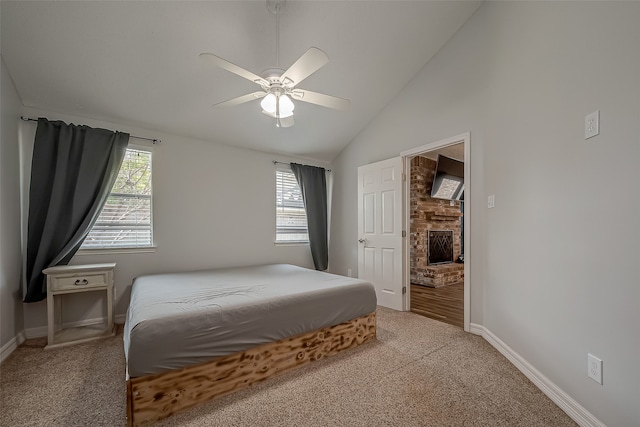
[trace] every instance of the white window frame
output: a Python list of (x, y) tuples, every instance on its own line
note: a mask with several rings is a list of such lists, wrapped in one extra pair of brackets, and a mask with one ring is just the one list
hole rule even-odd
[[(278, 216), (278, 209), (282, 207), (278, 205), (278, 187), (279, 173), (285, 172), (293, 174), (292, 170), (288, 167), (284, 166), (278, 166), (275, 171), (275, 200), (274, 206), (275, 206), (275, 214), (274, 244), (279, 246), (280, 245), (286, 246), (297, 245), (309, 245), (309, 239), (303, 240), (278, 240), (278, 226), (277, 222)], [(305, 215), (305, 221), (306, 219), (306, 207), (304, 207)], [(308, 226), (307, 224), (306, 233), (308, 237)], [(299, 195), (302, 197), (302, 194)], [(299, 190), (299, 184), (298, 187)]]
[(156, 248), (154, 238), (153, 200), (154, 196), (153, 175), (154, 177), (153, 160), (154, 155), (153, 148), (149, 146), (129, 144), (126, 150), (133, 150), (142, 151), (150, 153), (151, 177), (150, 215), (150, 234), (151, 244), (142, 246), (125, 246), (85, 248), (80, 248), (77, 253), (77, 255), (92, 255), (110, 253), (142, 253), (155, 252)]

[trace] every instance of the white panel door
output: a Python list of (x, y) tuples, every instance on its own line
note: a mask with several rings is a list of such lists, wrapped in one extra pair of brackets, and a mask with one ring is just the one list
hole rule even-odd
[(358, 232), (359, 236), (358, 259), (358, 274), (360, 279), (367, 280), (374, 284), (379, 305), (398, 310), (403, 310), (403, 282), (402, 265), (403, 260), (402, 223), (402, 188), (403, 166), (402, 158), (398, 157), (364, 166), (358, 167)]

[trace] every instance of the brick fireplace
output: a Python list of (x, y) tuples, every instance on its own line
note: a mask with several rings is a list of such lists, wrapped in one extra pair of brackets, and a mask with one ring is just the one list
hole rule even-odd
[[(431, 287), (439, 287), (459, 282), (464, 280), (464, 264), (450, 262), (461, 256), (461, 221), (462, 215), (460, 202), (430, 198), (436, 165), (436, 161), (423, 157), (417, 156), (411, 160), (410, 183), (410, 243), (411, 247), (410, 262), (410, 275), (411, 283)], [(429, 246), (433, 250), (437, 250), (437, 254), (430, 254)]]

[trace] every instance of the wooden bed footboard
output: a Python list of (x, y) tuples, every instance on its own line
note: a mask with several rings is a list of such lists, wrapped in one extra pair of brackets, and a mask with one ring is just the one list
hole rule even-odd
[(276, 375), (375, 339), (376, 335), (376, 313), (369, 314), (340, 324), (269, 343), (226, 356), (219, 357), (208, 362), (168, 372), (129, 379), (127, 383), (127, 426), (136, 426), (147, 422), (159, 420), (215, 398), (241, 389)]

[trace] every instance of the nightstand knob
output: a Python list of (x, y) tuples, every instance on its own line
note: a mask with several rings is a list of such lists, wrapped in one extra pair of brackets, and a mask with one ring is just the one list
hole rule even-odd
[(88, 280), (86, 278), (84, 279), (79, 279), (75, 280), (74, 284), (77, 286), (83, 286), (88, 284)]

